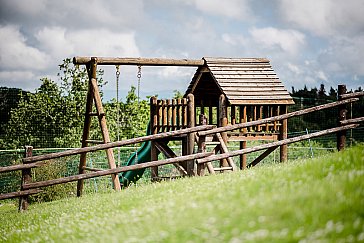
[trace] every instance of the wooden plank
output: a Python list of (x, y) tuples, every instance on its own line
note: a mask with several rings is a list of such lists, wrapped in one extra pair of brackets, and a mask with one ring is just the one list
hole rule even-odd
[[(191, 67), (198, 66), (203, 66), (205, 63), (205, 61), (201, 59), (175, 59), (153, 58), (130, 58), (110, 57), (95, 57), (98, 65), (126, 65), (149, 66), (193, 66)], [(91, 57), (74, 57), (72, 62), (76, 65), (80, 65), (87, 64), (91, 61)]]
[(245, 83), (247, 82), (242, 83), (236, 82), (229, 82), (229, 80), (226, 80), (218, 83), (222, 87), (229, 87), (234, 86), (232, 87), (250, 88), (283, 88), (286, 90), (285, 86), (280, 82), (262, 82), (264, 83), (257, 82), (253, 82)]
[(233, 167), (222, 167), (218, 168), (214, 168), (214, 171), (220, 171), (233, 170)]
[[(233, 84), (232, 83), (229, 87), (226, 83), (223, 88), (224, 92), (229, 92), (230, 94), (233, 92), (252, 92), (252, 95), (257, 95), (256, 92), (264, 92), (269, 94), (269, 92), (274, 92), (274, 94), (282, 93), (285, 94), (289, 94), (285, 87), (280, 86), (272, 87), (246, 87), (236, 86)], [(249, 95), (249, 93), (245, 94), (248, 95)]]
[(281, 100), (282, 98), (280, 97), (289, 97), (291, 100), (292, 98), (286, 90), (280, 91), (273, 91), (275, 90), (267, 91), (247, 91), (236, 88), (238, 89), (236, 91), (226, 90), (224, 88), (224, 93), (228, 96), (239, 96), (250, 97), (254, 97), (258, 96), (259, 99), (259, 97), (266, 98), (264, 97), (269, 97), (269, 99), (273, 99), (270, 97), (274, 97), (278, 96)]
[(48, 162), (44, 161), (39, 161), (41, 162), (35, 162), (31, 164), (20, 164), (3, 167), (0, 167), (0, 173), (2, 173), (14, 171), (20, 170), (33, 168), (40, 167), (46, 164)]
[(214, 77), (217, 79), (252, 79), (278, 79), (278, 76), (275, 74), (268, 75), (266, 74), (258, 74), (244, 75), (230, 74), (232, 75), (222, 74), (214, 74)]
[(269, 60), (265, 58), (227, 58), (223, 57), (219, 58), (213, 57), (204, 57), (204, 58), (208, 64), (211, 63), (269, 63)]
[(212, 68), (221, 68), (219, 69), (229, 68), (233, 69), (234, 68), (258, 68), (262, 69), (263, 68), (272, 69), (272, 66), (268, 63), (207, 63), (208, 67), (211, 71)]
[(272, 70), (264, 70), (266, 71), (260, 70), (244, 70), (246, 71), (236, 70), (231, 71), (223, 70), (214, 70), (216, 71), (212, 71), (212, 72), (214, 76), (219, 75), (276, 75), (276, 73)]
[(80, 174), (51, 180), (30, 183), (25, 185), (25, 189), (39, 188), (53, 185), (66, 183), (82, 179), (86, 179), (120, 173), (123, 172), (143, 169), (155, 166), (167, 165), (168, 164), (179, 163), (185, 161), (197, 159), (209, 156), (213, 154), (212, 152), (208, 152), (204, 153), (200, 153), (173, 158), (162, 160), (149, 162), (133, 165), (104, 170), (102, 171), (92, 172), (84, 174)]
[(0, 194), (0, 200), (9, 199), (19, 197), (31, 195), (39, 193), (43, 191), (44, 190), (38, 189), (32, 189), (28, 190), (20, 191), (16, 192), (12, 192), (8, 193)]
[(360, 100), (357, 98), (354, 98), (345, 100), (341, 101), (338, 101), (334, 102), (305, 109), (289, 113), (267, 118), (260, 120), (243, 123), (233, 125), (229, 125), (224, 127), (220, 127), (212, 129), (211, 130), (198, 132), (198, 136), (212, 134), (220, 132), (229, 131), (246, 127), (263, 124), (266, 123), (286, 119), (297, 116), (310, 113), (312, 112), (330, 108), (335, 107), (340, 105), (354, 102)]
[(359, 92), (349, 93), (348, 93), (340, 95), (339, 94), (339, 98), (343, 99), (354, 98), (360, 97), (364, 96), (364, 91)]
[(272, 96), (264, 95), (264, 93), (260, 94), (261, 96), (244, 95), (244, 96), (236, 94), (232, 94), (227, 92), (228, 93), (227, 95), (230, 101), (231, 100), (262, 100), (266, 99), (273, 100), (293, 100), (291, 96), (287, 95), (280, 94), (276, 96)]
[(87, 147), (69, 150), (60, 152), (41, 155), (22, 159), (22, 163), (34, 163), (32, 162), (47, 160), (57, 158), (74, 155), (81, 154), (87, 152), (91, 152), (117, 147), (150, 141), (160, 139), (172, 137), (200, 131), (205, 130), (211, 129), (217, 126), (213, 125), (207, 125), (203, 126), (198, 126), (164, 133), (160, 133), (141, 137), (120, 141), (112, 142), (105, 144), (98, 145)]
[(227, 79), (215, 77), (215, 78), (219, 84), (222, 83), (237, 83), (256, 84), (265, 84), (270, 85), (271, 83), (283, 85), (282, 84), (278, 77), (266, 78), (241, 78), (235, 79), (231, 78)]
[(230, 104), (237, 105), (253, 105), (251, 104), (260, 105), (264, 105), (283, 104), (289, 104), (287, 105), (295, 104), (293, 100), (293, 99), (274, 100), (266, 99), (258, 100), (254, 99), (256, 100), (249, 99), (251, 100), (239, 99), (229, 99)]
[(351, 119), (341, 120), (340, 123), (341, 125), (345, 125), (350, 124), (363, 122), (364, 121), (364, 117), (358, 117), (360, 118), (355, 118)]
[(275, 71), (269, 66), (262, 66), (260, 67), (255, 65), (251, 66), (247, 66), (245, 65), (241, 66), (235, 65), (223, 66), (209, 65), (209, 69), (211, 72), (222, 71)]
[(205, 158), (197, 159), (197, 163), (204, 163), (212, 161), (240, 155), (254, 152), (266, 149), (273, 147), (279, 146), (305, 140), (316, 137), (318, 137), (329, 134), (344, 130), (355, 128), (359, 126), (358, 124), (351, 124), (353, 125), (348, 125), (340, 127), (333, 128), (321, 131), (292, 138), (282, 140), (275, 142), (270, 143), (252, 147), (240, 150), (232, 151), (228, 153), (221, 154), (217, 155), (212, 155)]

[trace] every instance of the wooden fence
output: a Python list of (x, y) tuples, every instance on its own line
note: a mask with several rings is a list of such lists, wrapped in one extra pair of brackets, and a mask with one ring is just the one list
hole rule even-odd
[[(28, 196), (34, 194), (41, 192), (40, 188), (63, 183), (113, 174), (128, 171), (193, 160), (197, 161), (197, 170), (199, 175), (203, 175), (204, 166), (214, 160), (224, 159), (261, 150), (267, 149), (264, 153), (248, 165), (253, 166), (260, 162), (264, 157), (280, 145), (292, 143), (299, 141), (332, 133), (337, 133), (337, 146), (338, 150), (342, 150), (345, 145), (345, 131), (359, 126), (357, 123), (364, 121), (364, 117), (350, 119), (346, 119), (346, 105), (359, 100), (357, 97), (364, 96), (364, 92), (345, 94), (345, 89), (340, 90), (339, 86), (339, 101), (334, 102), (281, 115), (276, 116), (254, 121), (229, 125), (222, 127), (218, 127), (211, 125), (205, 125), (164, 132), (147, 136), (104, 144), (37, 156), (32, 156), (32, 147), (27, 146), (25, 150), (25, 158), (22, 159), (23, 164), (15, 165), (4, 167), (0, 167), (0, 173), (21, 170), (22, 174), (21, 187), (20, 191), (2, 194), (0, 196), (0, 200), (9, 198), (20, 197), (19, 206), (20, 211), (28, 209)], [(75, 155), (102, 150), (148, 141), (154, 141), (160, 139), (183, 135), (196, 133), (198, 142), (198, 153), (163, 160), (147, 162), (146, 163), (86, 173), (51, 180), (36, 182), (31, 182), (31, 169), (42, 166), (46, 164), (45, 160), (49, 160), (66, 156)], [(293, 138), (286, 139), (271, 143), (229, 152), (229, 151), (219, 154), (215, 154), (212, 152), (206, 152), (204, 143), (206, 136), (219, 133), (278, 121), (333, 107), (338, 107), (338, 127), (329, 129), (322, 131)], [(167, 114), (169, 113), (167, 108)]]

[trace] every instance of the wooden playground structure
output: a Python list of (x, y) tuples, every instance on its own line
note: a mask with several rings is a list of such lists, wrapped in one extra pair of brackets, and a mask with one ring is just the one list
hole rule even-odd
[[(287, 106), (293, 104), (293, 100), (273, 70), (268, 60), (261, 58), (204, 58), (200, 60), (170, 59), (74, 57), (74, 64), (86, 65), (89, 77), (89, 86), (87, 97), (81, 148), (55, 153), (37, 156), (32, 156), (31, 147), (26, 147), (26, 155), (21, 164), (0, 168), (0, 173), (18, 170), (22, 170), (22, 181), (20, 191), (0, 195), (0, 199), (20, 197), (19, 210), (26, 210), (28, 203), (28, 196), (40, 192), (42, 187), (77, 181), (77, 195), (81, 196), (85, 179), (101, 176), (111, 175), (115, 191), (121, 190), (119, 172), (134, 171), (151, 167), (151, 180), (160, 180), (158, 167), (172, 163), (182, 176), (205, 175), (206, 170), (211, 174), (227, 171), (234, 171), (239, 169), (231, 157), (240, 156), (240, 170), (256, 165), (276, 149), (280, 147), (280, 162), (287, 161), (287, 144), (337, 132), (337, 146), (339, 151), (345, 147), (345, 130), (357, 127), (364, 118), (346, 119), (346, 105), (356, 101), (364, 92), (346, 94), (345, 85), (339, 86), (339, 101), (289, 113), (287, 113)], [(99, 65), (173, 66), (195, 66), (197, 70), (182, 99), (159, 100), (155, 97), (150, 98), (150, 135), (121, 141), (110, 141), (106, 117), (101, 100), (96, 78), (96, 70)], [(288, 118), (338, 106), (338, 127), (293, 138), (287, 138), (287, 122)], [(44, 161), (72, 155), (80, 155), (79, 174), (46, 181), (32, 182), (30, 169), (45, 165)], [(113, 148), (151, 141), (150, 161), (120, 167), (116, 167)], [(105, 170), (97, 170), (86, 167), (87, 153), (105, 149), (109, 167)], [(88, 137), (93, 116), (97, 118), (103, 136), (103, 141), (94, 141)], [(178, 156), (167, 144), (171, 141), (182, 141), (182, 155)], [(246, 154), (264, 149), (264, 152), (247, 165)], [(272, 142), (247, 148), (247, 141), (262, 140)], [(239, 142), (240, 150), (229, 151), (227, 145), (230, 141)], [(210, 151), (206, 150), (207, 143), (216, 146)], [(161, 152), (167, 159), (157, 160)], [(214, 167), (212, 161), (219, 161), (219, 165)]]

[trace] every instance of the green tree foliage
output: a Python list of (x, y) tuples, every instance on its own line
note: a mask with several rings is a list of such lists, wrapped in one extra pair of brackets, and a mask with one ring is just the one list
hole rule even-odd
[[(60, 84), (46, 78), (42, 79), (42, 83), (35, 93), (30, 93), (20, 96), (17, 107), (11, 109), (9, 121), (4, 127), (5, 135), (0, 141), (0, 147), (8, 149), (15, 148), (20, 148), (26, 145), (31, 145), (36, 148), (65, 147), (79, 147), (83, 129), (86, 98), (88, 86), (88, 78), (86, 69), (73, 66), (70, 59), (66, 59), (60, 66), (60, 72), (58, 75), (60, 80)], [(135, 137), (145, 135), (145, 131), (149, 120), (149, 102), (146, 100), (138, 100), (135, 87), (131, 87), (125, 101), (117, 104), (115, 99), (109, 102), (104, 103), (110, 136), (112, 141)], [(93, 116), (92, 120), (90, 134), (90, 139), (102, 139), (99, 124), (97, 118)], [(97, 78), (100, 89), (102, 92), (102, 87), (105, 83), (102, 78), (103, 72), (101, 69), (97, 74)]]
[[(79, 146), (80, 137), (82, 130), (87, 89), (87, 72), (85, 68), (80, 69), (71, 65), (71, 59), (67, 59), (59, 66), (62, 74), (59, 74), (61, 84), (59, 85), (55, 82), (47, 78), (43, 78), (41, 86), (37, 89), (35, 93), (29, 93), (25, 96), (21, 96), (17, 107), (12, 109), (10, 113), (10, 118), (5, 128), (5, 136), (0, 142), (2, 148), (20, 148), (27, 144), (36, 147), (68, 147)], [(99, 84), (102, 85), (102, 78), (99, 78)], [(103, 72), (97, 74), (101, 76)]]
[(119, 134), (119, 140), (137, 137), (144, 136), (145, 134), (150, 115), (149, 102), (146, 100), (140, 100), (138, 103), (138, 98), (136, 92), (136, 88), (132, 86), (126, 97), (125, 102), (119, 102), (119, 108), (115, 99), (105, 104), (105, 109), (107, 114), (107, 118), (110, 136), (113, 141), (118, 140), (118, 132)]
[[(288, 124), (290, 132), (303, 131), (307, 128), (310, 130), (320, 130), (335, 127), (337, 124), (337, 109), (327, 109), (298, 117), (290, 119)], [(337, 90), (331, 86), (329, 92), (327, 95), (324, 84), (321, 84), (319, 90), (315, 87), (309, 90), (305, 85), (303, 89), (295, 90), (293, 86), (292, 89), (291, 95), (294, 99), (295, 103), (296, 104), (289, 107), (290, 111), (300, 110), (305, 108), (332, 102), (337, 100)], [(347, 106), (349, 112), (347, 115), (348, 118), (352, 117), (354, 118), (363, 116), (364, 104), (364, 99), (362, 96), (359, 101)], [(363, 89), (359, 86), (354, 92), (359, 92)], [(351, 90), (347, 92), (353, 92), (353, 91)]]

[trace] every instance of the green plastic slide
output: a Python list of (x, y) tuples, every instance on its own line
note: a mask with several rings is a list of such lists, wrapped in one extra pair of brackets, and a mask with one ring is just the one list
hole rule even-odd
[[(151, 160), (151, 143), (152, 142), (148, 141), (143, 143), (141, 147), (134, 153), (130, 156), (127, 162), (128, 167), (130, 165), (139, 164), (152, 161)], [(131, 171), (123, 172), (119, 174), (119, 180), (122, 188), (128, 187), (130, 183), (135, 182), (141, 178), (145, 170), (146, 169), (141, 169), (139, 170), (135, 170)], [(151, 134), (150, 128), (150, 124), (148, 122), (147, 131), (147, 135)]]

